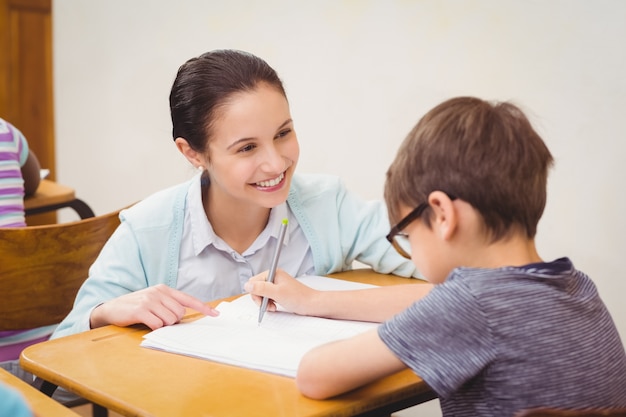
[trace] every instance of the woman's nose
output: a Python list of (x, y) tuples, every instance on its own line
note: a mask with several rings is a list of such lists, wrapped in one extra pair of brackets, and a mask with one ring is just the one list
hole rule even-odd
[(285, 162), (279, 147), (272, 145), (273, 146), (268, 146), (267, 151), (265, 154), (265, 158), (264, 165), (266, 170), (270, 172), (278, 173), (283, 171), (285, 167)]

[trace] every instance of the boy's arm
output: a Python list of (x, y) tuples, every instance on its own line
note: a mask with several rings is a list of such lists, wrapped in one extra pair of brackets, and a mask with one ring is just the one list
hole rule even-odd
[(432, 284), (424, 283), (414, 283), (401, 285), (383, 286), (369, 289), (340, 291), (317, 291), (306, 286), (279, 268), (273, 283), (266, 281), (267, 271), (253, 277), (245, 284), (245, 290), (251, 293), (255, 303), (260, 304), (263, 296), (269, 298), (268, 310), (272, 311), (276, 309), (276, 302), (286, 309), (297, 314), (337, 319), (381, 322), (404, 310), (416, 301), (424, 297), (433, 288)]
[(344, 393), (406, 368), (405, 364), (398, 359), (379, 337), (376, 328), (360, 335), (320, 346), (307, 353), (300, 362), (296, 378), (296, 384), (303, 395), (315, 399), (324, 399)]
[(376, 322), (382, 322), (389, 319), (407, 308), (412, 304), (427, 295), (432, 288), (432, 284), (405, 284), (401, 285), (382, 286), (374, 288), (346, 291), (315, 291), (315, 295), (301, 304), (299, 308), (309, 308), (301, 314), (337, 319)]

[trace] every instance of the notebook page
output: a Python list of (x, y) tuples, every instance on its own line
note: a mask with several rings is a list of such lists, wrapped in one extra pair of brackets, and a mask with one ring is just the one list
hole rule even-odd
[[(376, 327), (377, 323), (325, 319), (316, 317), (300, 316), (284, 311), (266, 312), (261, 326), (257, 325), (259, 308), (248, 294), (230, 302), (221, 302), (217, 308), (221, 314), (217, 317), (204, 317), (196, 321), (165, 327), (146, 334), (141, 346), (212, 360), (223, 363), (294, 377), (301, 358), (307, 351), (321, 344), (355, 335)], [(322, 277), (308, 277), (303, 282), (315, 288), (343, 290), (371, 287), (365, 284), (345, 285), (346, 281)]]

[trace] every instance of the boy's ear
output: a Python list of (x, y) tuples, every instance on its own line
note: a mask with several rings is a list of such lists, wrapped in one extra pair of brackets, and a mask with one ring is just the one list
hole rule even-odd
[(443, 240), (449, 240), (453, 236), (457, 229), (459, 217), (458, 213), (451, 199), (443, 191), (434, 191), (430, 193), (428, 200), (431, 207), (434, 213), (434, 218), (432, 224), (434, 228)]
[(195, 168), (203, 167), (203, 162), (202, 155), (198, 152), (191, 148), (187, 140), (181, 137), (175, 138), (175, 143), (178, 149)]

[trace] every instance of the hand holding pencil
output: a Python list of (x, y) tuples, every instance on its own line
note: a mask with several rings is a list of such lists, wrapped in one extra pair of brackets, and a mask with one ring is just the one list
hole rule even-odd
[[(278, 263), (287, 227), (288, 221), (285, 217), (282, 221), (277, 241), (277, 243), (267, 279), (268, 282), (273, 282), (275, 276)], [(263, 297), (259, 313), (258, 322), (259, 326), (267, 309), (268, 299), (267, 297)]]

